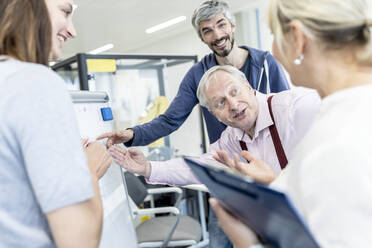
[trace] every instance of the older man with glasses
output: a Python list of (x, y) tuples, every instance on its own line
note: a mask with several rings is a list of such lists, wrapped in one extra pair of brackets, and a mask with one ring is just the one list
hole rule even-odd
[[(310, 126), (318, 109), (320, 98), (315, 91), (302, 88), (298, 88), (270, 95), (263, 94), (253, 89), (248, 82), (244, 74), (233, 66), (226, 65), (212, 67), (203, 75), (197, 90), (197, 94), (200, 104), (205, 107), (221, 122), (228, 126), (217, 141), (211, 145), (208, 153), (202, 155), (201, 159), (215, 159), (232, 167), (238, 161), (250, 164), (246, 169), (251, 171), (257, 180), (264, 182), (270, 182), (286, 165), (292, 153), (293, 149), (306, 133)], [(145, 176), (148, 182), (155, 184), (183, 185), (199, 183), (186, 164), (179, 158), (161, 162), (149, 162), (140, 151), (132, 148), (127, 150), (111, 145), (110, 152), (116, 162), (129, 171)], [(265, 170), (265, 173), (257, 174), (257, 170)], [(263, 168), (259, 166), (267, 164), (271, 165)], [(262, 160), (266, 163), (258, 163)]]

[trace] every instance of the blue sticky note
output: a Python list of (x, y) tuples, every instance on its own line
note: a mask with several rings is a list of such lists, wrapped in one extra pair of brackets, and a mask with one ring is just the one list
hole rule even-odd
[(101, 111), (104, 122), (105, 121), (113, 120), (113, 116), (112, 111), (110, 107), (103, 107), (105, 108), (101, 108)]

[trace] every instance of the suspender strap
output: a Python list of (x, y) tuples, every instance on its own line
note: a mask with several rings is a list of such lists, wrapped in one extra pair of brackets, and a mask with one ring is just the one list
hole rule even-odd
[(242, 150), (245, 151), (243, 150), (247, 151), (247, 147), (245, 142), (241, 140), (239, 142)]
[(276, 127), (274, 118), (273, 117), (271, 102), (273, 96), (270, 96), (267, 100), (271, 118), (273, 122), (273, 126), (272, 124), (269, 128), (273, 142), (277, 156), (278, 159), (282, 170), (283, 169), (284, 169), (288, 163), (281, 141)]
[[(242, 140), (240, 140), (239, 143), (242, 150), (243, 151), (248, 151), (246, 143)], [(245, 133), (244, 131), (242, 138), (240, 139), (244, 139), (243, 138), (245, 134)], [(248, 164), (250, 161), (247, 160)]]

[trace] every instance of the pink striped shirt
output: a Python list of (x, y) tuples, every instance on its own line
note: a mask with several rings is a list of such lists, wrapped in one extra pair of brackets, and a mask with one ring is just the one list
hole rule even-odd
[[(283, 148), (289, 161), (292, 156), (293, 148), (297, 145), (309, 128), (318, 110), (320, 102), (320, 98), (316, 91), (303, 88), (296, 88), (289, 90), (274, 94), (272, 101), (272, 109), (274, 118)], [(264, 161), (272, 167), (275, 172), (279, 173), (281, 169), (275, 150), (269, 129), (273, 122), (271, 118), (267, 102), (268, 95), (256, 92), (259, 108), (258, 116), (256, 121), (255, 132), (252, 139), (240, 129), (231, 127), (227, 127), (218, 141), (210, 145), (208, 153), (201, 155), (201, 159), (213, 159), (212, 157), (216, 152), (216, 150), (226, 150), (231, 158), (235, 152), (240, 155), (242, 150), (239, 143), (240, 139), (247, 144), (247, 150), (254, 156)], [(189, 168), (184, 162), (182, 158), (177, 158), (166, 161), (159, 162), (151, 161), (151, 175), (147, 181), (152, 184), (185, 185), (199, 183), (198, 179), (194, 176)], [(246, 162), (241, 156), (240, 160)]]

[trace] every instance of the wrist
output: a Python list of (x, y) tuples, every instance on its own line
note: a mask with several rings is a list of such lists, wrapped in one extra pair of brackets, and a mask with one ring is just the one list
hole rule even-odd
[(125, 130), (131, 133), (131, 137), (128, 141), (124, 142), (124, 144), (127, 148), (128, 147), (132, 146), (134, 140), (134, 136), (135, 134), (133, 129), (132, 128), (128, 128)]
[(147, 160), (145, 167), (145, 178), (148, 179), (149, 179), (149, 178), (151, 175), (151, 163), (148, 161)]
[(134, 134), (134, 130), (131, 128), (127, 128), (126, 130), (130, 132), (133, 139)]

